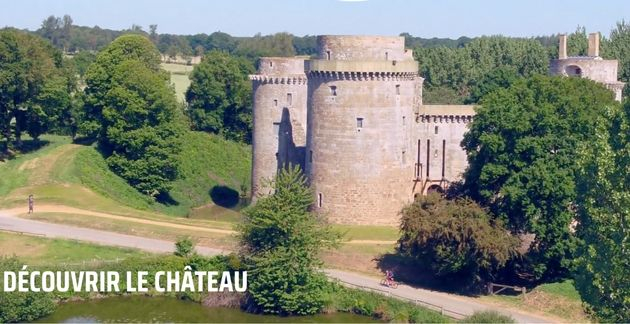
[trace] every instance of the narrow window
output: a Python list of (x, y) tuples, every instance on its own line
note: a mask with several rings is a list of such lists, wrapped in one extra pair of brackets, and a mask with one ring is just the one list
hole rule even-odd
[(442, 145), (442, 178), (446, 177), (445, 176), (445, 148), (446, 142), (447, 141), (443, 140)]
[(330, 86), (330, 92), (332, 96), (337, 96), (337, 87), (335, 86)]
[(385, 59), (388, 60), (388, 52), (385, 52)]
[(403, 151), (402, 152), (402, 163), (405, 164), (406, 162), (406, 157), (405, 153), (407, 152)]
[(273, 125), (273, 130), (274, 134), (276, 137), (279, 136), (280, 128), (280, 123), (274, 122)]
[(322, 193), (318, 193), (318, 207), (321, 208), (323, 204), (323, 197)]
[(404, 115), (402, 118), (402, 125), (405, 126), (406, 122), (406, 118)]
[(274, 107), (277, 107), (278, 105), (278, 100), (276, 99), (274, 99), (273, 102)]
[(416, 179), (417, 179), (421, 177), (421, 172), (420, 168), (421, 162), (421, 141), (422, 140), (418, 139), (417, 144), (417, 155), (416, 170), (415, 175)]
[(309, 152), (309, 163), (312, 163), (313, 161), (313, 152), (311, 149)]
[(273, 63), (271, 60), (269, 63), (270, 68), (271, 67), (273, 67)]
[(292, 105), (292, 93), (287, 93), (287, 105), (290, 106)]
[(400, 85), (396, 85), (396, 95), (400, 95)]
[(331, 58), (331, 52), (330, 51), (326, 51), (327, 59), (328, 60), (332, 59)]
[(435, 134), (438, 134), (438, 126), (435, 126), (434, 131)]
[(427, 149), (426, 154), (427, 152), (426, 161), (426, 174), (427, 178), (429, 177), (430, 161), (430, 141), (431, 140), (427, 139)]
[(363, 128), (363, 118), (357, 118), (356, 120), (357, 124), (357, 128)]

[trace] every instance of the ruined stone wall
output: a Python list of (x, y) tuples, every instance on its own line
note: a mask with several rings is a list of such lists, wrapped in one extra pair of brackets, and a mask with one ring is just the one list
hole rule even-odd
[(307, 79), (304, 72), (305, 62), (303, 58), (261, 58), (257, 74), (249, 76), (253, 83), (253, 130), (252, 197), (255, 201), (257, 195), (269, 191), (262, 191), (261, 180), (274, 178), (278, 170), (291, 164), (297, 164), (304, 168), (304, 153), (306, 141), (306, 119)]

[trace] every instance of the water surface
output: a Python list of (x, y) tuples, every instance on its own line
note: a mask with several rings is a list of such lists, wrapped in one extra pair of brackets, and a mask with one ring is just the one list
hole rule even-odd
[(284, 317), (249, 314), (238, 309), (226, 308), (209, 308), (193, 302), (184, 301), (169, 297), (159, 297), (125, 296), (85, 301), (62, 303), (52, 315), (41, 319), (37, 322), (95, 323), (108, 322), (216, 322), (220, 323), (231, 322), (256, 322), (279, 323), (291, 322), (308, 323), (322, 322), (327, 323), (345, 322), (349, 323), (370, 322), (375, 322), (372, 318), (368, 317), (345, 313), (327, 314), (299, 317)]

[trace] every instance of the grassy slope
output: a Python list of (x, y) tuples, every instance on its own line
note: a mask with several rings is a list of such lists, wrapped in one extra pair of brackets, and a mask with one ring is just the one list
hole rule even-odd
[(224, 185), (238, 192), (240, 186), (248, 181), (251, 168), (250, 151), (249, 146), (231, 142), (215, 136), (197, 132), (190, 132), (186, 136), (180, 157), (182, 163), (181, 178), (175, 182), (170, 194), (175, 202), (169, 205), (155, 203), (129, 186), (126, 182), (108, 169), (105, 161), (94, 147), (70, 144), (69, 138), (47, 135), (43, 137), (49, 144), (37, 151), (23, 155), (0, 166), (0, 206), (4, 207), (22, 204), (30, 192), (35, 195), (36, 201), (58, 203), (86, 209), (119, 213), (124, 215), (143, 214), (137, 210), (154, 211), (175, 216), (186, 216), (192, 207), (203, 206), (207, 208), (196, 209), (196, 213), (201, 215), (216, 212), (229, 219), (237, 219), (238, 212), (212, 205), (211, 189), (217, 185)]

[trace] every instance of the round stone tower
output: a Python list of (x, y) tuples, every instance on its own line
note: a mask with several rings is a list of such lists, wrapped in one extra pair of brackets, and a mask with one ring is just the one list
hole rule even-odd
[(289, 165), (299, 165), (304, 169), (304, 155), (306, 139), (306, 119), (307, 79), (305, 73), (305, 59), (298, 57), (266, 57), (260, 59), (257, 74), (250, 75), (253, 85), (253, 128), (252, 197), (254, 201), (258, 195), (269, 193), (262, 185), (262, 179), (272, 179), (276, 175), (278, 170)]
[(417, 75), (418, 67), (410, 51), (404, 50), (404, 37), (332, 36), (318, 36), (319, 57), (310, 61), (308, 72), (308, 126), (306, 156), (306, 171), (315, 195), (315, 211), (325, 214), (333, 223), (358, 224), (397, 224), (402, 206), (413, 198), (414, 157), (411, 148), (411, 136), (415, 121), (414, 107), (420, 104), (419, 98), (422, 79)]

